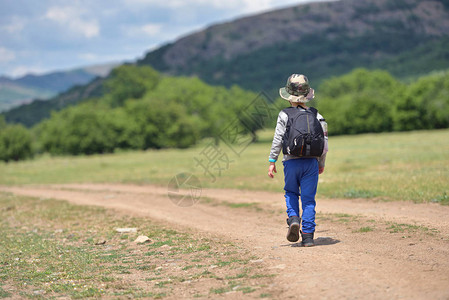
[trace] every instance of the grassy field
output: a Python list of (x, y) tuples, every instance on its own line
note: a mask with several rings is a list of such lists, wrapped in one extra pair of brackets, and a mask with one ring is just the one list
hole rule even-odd
[[(231, 243), (214, 238), (209, 238), (185, 231), (181, 232), (154, 223), (147, 218), (136, 218), (119, 215), (115, 212), (96, 207), (72, 205), (63, 201), (14, 196), (0, 192), (0, 276), (0, 298), (35, 298), (42, 299), (63, 297), (76, 298), (98, 297), (117, 298), (160, 298), (184, 295), (189, 298), (213, 297), (218, 294), (233, 292), (240, 295), (250, 293), (256, 297), (267, 297), (271, 295), (266, 288), (271, 281), (272, 274), (251, 260), (259, 260), (251, 252)], [(139, 229), (137, 233), (118, 233), (115, 228), (128, 227)], [(134, 242), (138, 235), (148, 236), (151, 241), (139, 245)]]
[[(193, 148), (182, 150), (155, 150), (135, 152), (121, 152), (113, 154), (71, 157), (51, 157), (45, 154), (33, 160), (13, 163), (0, 163), (0, 185), (11, 185), (59, 183), (108, 182), (167, 185), (171, 178), (181, 172), (191, 173), (198, 177), (203, 187), (277, 191), (282, 192), (283, 184), (282, 163), (277, 162), (278, 174), (274, 179), (267, 178), (267, 161), (273, 130), (267, 130), (259, 133), (259, 141), (246, 147), (235, 145), (230, 148), (222, 143), (217, 148), (207, 140)], [(325, 173), (321, 175), (318, 193), (319, 197), (358, 198), (373, 198), (387, 201), (400, 200), (409, 200), (417, 202), (439, 202), (443, 204), (449, 204), (449, 129), (441, 130), (331, 137)], [(232, 151), (237, 149), (238, 155)]]

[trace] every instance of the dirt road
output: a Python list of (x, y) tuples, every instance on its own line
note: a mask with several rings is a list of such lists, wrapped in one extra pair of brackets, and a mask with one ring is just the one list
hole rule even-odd
[(318, 225), (316, 235), (317, 247), (305, 248), (285, 240), (286, 228), (283, 197), (282, 193), (255, 192), (232, 190), (202, 190), (202, 200), (190, 207), (180, 207), (173, 204), (167, 196), (167, 187), (101, 184), (71, 184), (59, 185), (13, 187), (0, 187), (0, 191), (36, 197), (62, 199), (77, 204), (96, 205), (114, 209), (124, 213), (144, 216), (170, 224), (177, 228), (186, 227), (232, 241), (253, 251), (270, 271), (278, 274), (272, 281), (283, 292), (274, 298), (337, 299), (449, 299), (449, 207), (432, 204), (415, 204), (408, 202), (378, 202), (365, 200), (317, 199)]

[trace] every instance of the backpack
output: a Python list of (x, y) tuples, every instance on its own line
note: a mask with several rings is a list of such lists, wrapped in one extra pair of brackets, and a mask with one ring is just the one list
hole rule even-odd
[(282, 143), (283, 147), (283, 153), (300, 157), (319, 157), (323, 154), (325, 140), (323, 130), (319, 120), (317, 118), (318, 110), (312, 107), (305, 109), (299, 107), (290, 107), (283, 110), (287, 115), (288, 117), (286, 128)]

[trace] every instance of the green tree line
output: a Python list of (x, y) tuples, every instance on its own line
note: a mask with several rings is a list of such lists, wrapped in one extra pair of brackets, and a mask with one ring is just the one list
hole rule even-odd
[[(51, 117), (41, 122), (29, 130), (20, 125), (9, 125), (0, 119), (0, 161), (27, 159), (37, 152), (47, 152), (51, 154), (88, 154), (113, 152), (117, 149), (137, 149), (188, 148), (207, 136), (217, 139), (224, 127), (237, 120), (237, 130), (241, 133), (254, 133), (264, 125), (255, 123), (248, 127), (248, 120), (236, 117), (244, 110), (250, 109), (246, 115), (250, 115), (257, 107), (248, 106), (258, 95), (235, 86), (228, 88), (209, 85), (194, 77), (177, 77), (163, 76), (150, 67), (139, 67), (131, 65), (126, 65), (115, 68), (103, 85), (105, 92), (102, 96), (83, 100), (80, 104), (52, 113)], [(330, 135), (443, 128), (449, 127), (449, 73), (442, 72), (422, 77), (409, 84), (402, 83), (385, 71), (370, 71), (363, 69), (357, 69), (348, 74), (326, 80), (318, 87), (312, 85), (316, 90), (316, 98), (310, 105), (318, 108), (328, 122)], [(275, 106), (288, 106), (288, 102), (278, 98)]]
[[(116, 149), (135, 149), (186, 148), (198, 142), (201, 138), (218, 136), (223, 127), (246, 105), (247, 101), (257, 97), (255, 93), (245, 91), (236, 86), (229, 88), (211, 86), (194, 77), (174, 77), (162, 76), (150, 67), (138, 67), (131, 65), (125, 65), (114, 69), (111, 75), (104, 84), (105, 92), (104, 96), (87, 100), (77, 105), (52, 113), (51, 117), (35, 126), (32, 130), (37, 139), (37, 150), (54, 154), (87, 154), (112, 152)], [(242, 124), (241, 131), (247, 130)]]
[(329, 134), (333, 135), (396, 131), (449, 128), (449, 72), (442, 72), (422, 77), (409, 84), (405, 84), (392, 77), (387, 71), (370, 71), (363, 69), (357, 69), (348, 74), (326, 80), (319, 86), (316, 99), (311, 105), (316, 106), (325, 117), (329, 125)]

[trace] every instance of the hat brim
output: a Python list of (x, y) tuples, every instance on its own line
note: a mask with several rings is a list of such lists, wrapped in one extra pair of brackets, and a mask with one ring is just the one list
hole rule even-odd
[(295, 102), (304, 103), (309, 101), (313, 99), (314, 97), (314, 91), (311, 87), (309, 93), (309, 94), (305, 96), (303, 95), (299, 96), (295, 96), (288, 93), (285, 87), (283, 87), (279, 89), (279, 95), (284, 99), (291, 102)]

